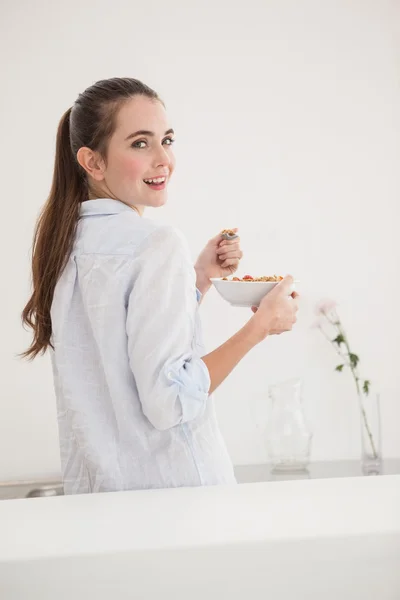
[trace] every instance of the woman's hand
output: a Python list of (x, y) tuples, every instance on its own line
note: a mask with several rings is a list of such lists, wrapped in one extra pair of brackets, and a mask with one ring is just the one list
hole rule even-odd
[[(210, 279), (230, 276), (237, 271), (243, 253), (240, 247), (240, 237), (233, 240), (224, 240), (220, 232), (218, 235), (208, 241), (205, 247), (200, 254), (194, 266), (197, 277), (197, 287), (203, 295), (209, 288), (211, 284)], [(236, 233), (239, 230), (236, 228), (232, 230)]]
[(255, 331), (259, 337), (258, 341), (262, 341), (269, 335), (275, 335), (290, 331), (295, 323), (297, 319), (296, 315), (299, 307), (298, 293), (293, 290), (294, 282), (292, 275), (287, 275), (284, 279), (277, 284), (261, 301), (259, 307), (252, 307), (252, 311), (255, 313), (250, 320), (255, 327)]

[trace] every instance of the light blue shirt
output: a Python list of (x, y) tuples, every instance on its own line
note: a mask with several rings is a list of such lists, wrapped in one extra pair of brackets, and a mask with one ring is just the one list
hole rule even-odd
[(218, 426), (212, 396), (208, 394), (210, 379), (208, 369), (201, 358), (204, 354), (195, 273), (186, 242), (177, 230), (142, 217), (124, 203), (109, 198), (83, 202), (73, 251), (56, 286), (51, 311), (54, 350), (51, 354), (57, 403), (61, 464), (65, 494), (235, 483), (232, 464)]

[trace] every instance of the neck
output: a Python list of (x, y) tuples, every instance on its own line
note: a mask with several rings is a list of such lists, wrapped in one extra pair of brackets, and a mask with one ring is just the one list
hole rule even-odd
[(129, 205), (132, 209), (136, 211), (139, 215), (140, 216), (142, 217), (144, 212), (144, 206), (139, 205), (137, 206), (133, 205)]
[(88, 198), (88, 200), (96, 200), (100, 198), (110, 198), (124, 203), (135, 211), (139, 216), (143, 216), (145, 206), (141, 205), (136, 205), (128, 204), (117, 198), (109, 194), (101, 194), (99, 195), (92, 191), (89, 191)]

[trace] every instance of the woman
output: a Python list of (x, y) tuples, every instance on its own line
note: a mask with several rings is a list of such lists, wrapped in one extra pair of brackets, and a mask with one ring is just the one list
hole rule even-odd
[(211, 394), (250, 349), (271, 334), (291, 330), (297, 309), (295, 294), (291, 295), (292, 277), (287, 277), (264, 299), (247, 324), (222, 346), (204, 357), (197, 304), (210, 286), (210, 277), (234, 273), (242, 255), (238, 240), (223, 241), (220, 235), (209, 241), (193, 268), (186, 243), (175, 229), (143, 218), (144, 208), (162, 206), (166, 201), (166, 188), (174, 169), (173, 134), (162, 102), (154, 91), (136, 79), (116, 78), (98, 82), (82, 93), (60, 121), (57, 137), (54, 176), (50, 193), (35, 230), (33, 254), (33, 293), (23, 312), (23, 321), (33, 329), (33, 342), (23, 356), (31, 359), (50, 348), (57, 401), (62, 476), (66, 494), (166, 487), (209, 485), (235, 482), (232, 465), (217, 423)]

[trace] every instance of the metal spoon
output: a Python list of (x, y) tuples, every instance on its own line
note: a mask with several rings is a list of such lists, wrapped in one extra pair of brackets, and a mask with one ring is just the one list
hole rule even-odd
[(235, 239), (239, 237), (238, 234), (234, 234), (232, 235), (228, 233), (222, 233), (222, 238), (226, 240), (231, 240)]

